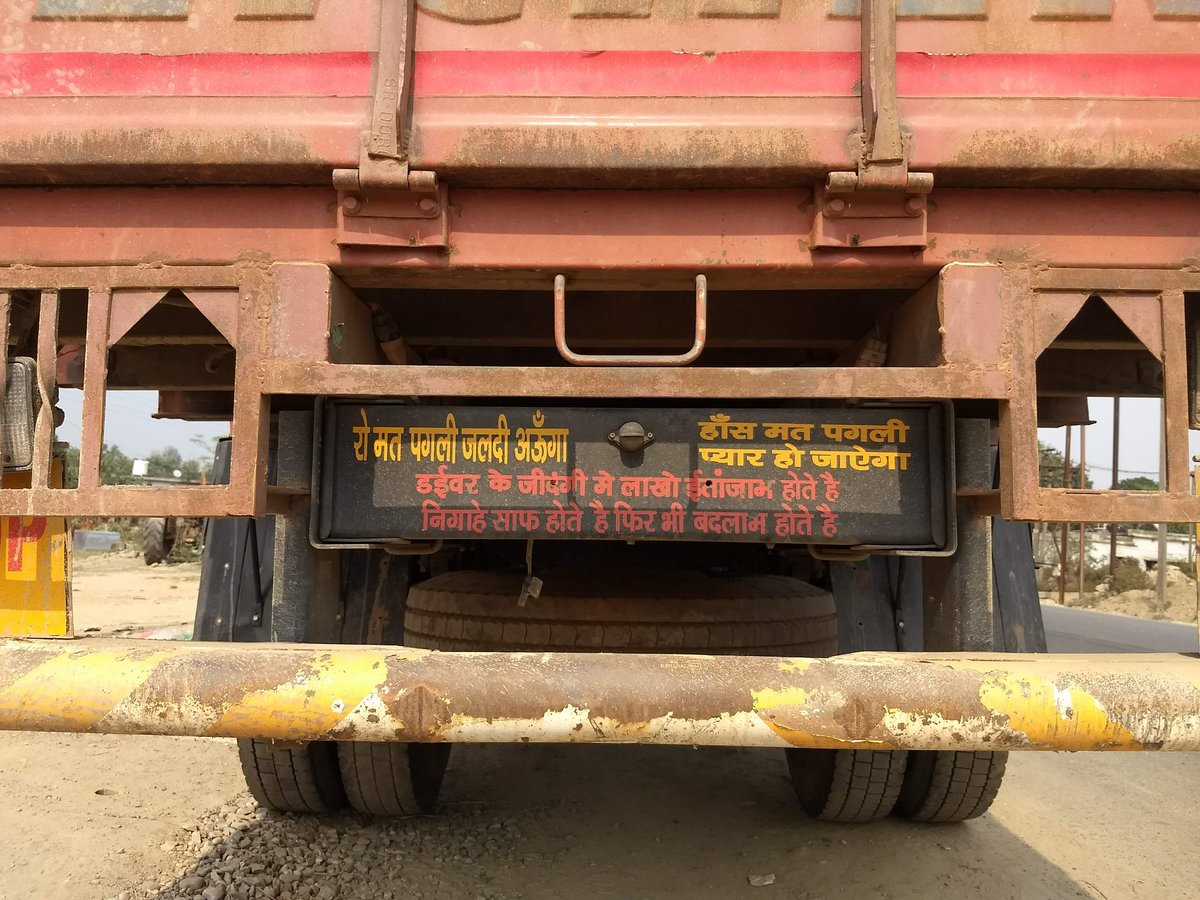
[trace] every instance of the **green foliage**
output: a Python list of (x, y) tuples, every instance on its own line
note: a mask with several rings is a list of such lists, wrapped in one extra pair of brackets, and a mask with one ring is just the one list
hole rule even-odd
[(139, 479), (135, 478), (132, 473), (133, 459), (114, 446), (103, 445), (101, 455), (101, 483), (106, 484), (130, 484), (137, 483)]
[(1115, 563), (1110, 589), (1110, 593), (1120, 593), (1131, 590), (1149, 589), (1153, 586), (1149, 575), (1136, 560), (1125, 558), (1118, 558)]
[[(181, 471), (180, 481), (199, 483), (202, 472), (211, 482), (211, 459), (203, 460), (194, 459), (184, 460), (179, 450), (172, 446), (148, 455), (147, 477), (161, 479), (175, 479), (174, 471)], [(101, 483), (111, 485), (144, 483), (143, 479), (132, 475), (133, 459), (116, 447), (105, 444), (102, 448), (101, 459)], [(64, 476), (66, 488), (78, 487), (79, 449), (72, 447), (66, 450)]]
[[(118, 448), (104, 444), (101, 453), (101, 483), (106, 484), (132, 484), (141, 481), (132, 475), (132, 459)], [(67, 449), (64, 462), (64, 483), (67, 488), (74, 488), (78, 486), (80, 450), (72, 447)]]
[(175, 478), (174, 472), (182, 468), (183, 462), (181, 453), (174, 447), (169, 447), (151, 454), (147, 458), (148, 465), (147, 476), (151, 478)]
[[(1040, 457), (1039, 474), (1039, 482), (1041, 487), (1063, 487), (1063, 479), (1064, 457), (1062, 452), (1044, 443), (1039, 440), (1039, 453)], [(1069, 487), (1079, 487), (1079, 475), (1078, 468), (1073, 465), (1070, 475), (1071, 481)], [(1085, 469), (1084, 476), (1084, 487), (1093, 488), (1093, 483), (1089, 473)]]
[(1117, 490), (1140, 491), (1155, 491), (1159, 489), (1158, 481), (1144, 476), (1136, 476), (1123, 479), (1117, 482)]

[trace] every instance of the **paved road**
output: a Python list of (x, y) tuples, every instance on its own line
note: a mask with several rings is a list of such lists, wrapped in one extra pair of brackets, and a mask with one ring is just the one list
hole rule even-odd
[(1050, 652), (1137, 652), (1148, 651), (1197, 653), (1198, 649), (1198, 631), (1195, 625), (1143, 619), (1105, 612), (1067, 608), (1048, 604), (1042, 606), (1048, 643)]

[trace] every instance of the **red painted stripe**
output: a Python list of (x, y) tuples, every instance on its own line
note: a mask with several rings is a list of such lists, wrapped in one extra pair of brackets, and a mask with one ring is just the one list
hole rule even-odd
[[(431, 51), (417, 54), (413, 91), (419, 96), (492, 97), (635, 97), (854, 96), (860, 69), (857, 52), (739, 51), (708, 56), (668, 51)], [(0, 97), (107, 96), (367, 96), (371, 90), (371, 55), (362, 51), (308, 54), (251, 54), (217, 53), (176, 56), (140, 54), (41, 53), (0, 53)], [(941, 55), (903, 53), (898, 56), (898, 84), (903, 97), (1107, 97), (1200, 99), (1200, 54), (991, 54)]]
[(211, 53), (176, 56), (160, 56), (145, 54), (58, 53), (0, 53), (0, 97), (105, 96), (293, 96), (311, 97), (364, 96), (371, 91), (371, 55), (363, 51), (313, 54), (265, 54)]
[[(610, 51), (589, 53), (554, 51), (436, 51), (417, 54), (414, 91), (423, 96), (600, 96), (604, 97), (855, 96), (859, 72), (859, 54), (845, 52), (739, 51), (708, 56), (667, 51)], [(954, 55), (901, 53), (896, 64), (901, 96), (962, 97), (1125, 97), (1200, 98), (1200, 54), (1032, 54), (998, 53)]]

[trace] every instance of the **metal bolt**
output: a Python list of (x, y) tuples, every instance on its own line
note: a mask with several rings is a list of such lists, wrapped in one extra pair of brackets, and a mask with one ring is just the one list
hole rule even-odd
[(840, 215), (847, 209), (847, 204), (845, 200), (840, 198), (834, 198), (827, 201), (825, 205), (825, 211), (827, 215), (836, 216)]
[(908, 196), (904, 202), (904, 209), (906, 213), (913, 216), (918, 215), (924, 210), (926, 205), (925, 198), (920, 196)]
[(438, 205), (436, 201), (432, 198), (427, 197), (421, 199), (418, 203), (418, 209), (425, 214), (430, 215), (437, 211)]
[(344, 212), (348, 214), (356, 214), (362, 209), (362, 201), (356, 196), (351, 195), (344, 198), (341, 205)]

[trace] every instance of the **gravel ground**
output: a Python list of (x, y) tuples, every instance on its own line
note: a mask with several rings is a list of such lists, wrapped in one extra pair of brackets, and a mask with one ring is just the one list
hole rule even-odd
[(522, 897), (490, 885), (488, 873), (501, 874), (538, 861), (520, 852), (522, 817), (495, 818), (479, 807), (449, 811), (444, 815), (380, 821), (354, 816), (299, 817), (260, 810), (250, 794), (242, 794), (185, 830), (183, 840), (162, 845), (175, 858), (176, 866), (117, 896), (114, 900), (251, 900), (361, 900), (388, 900), (463, 897), (497, 900)]

